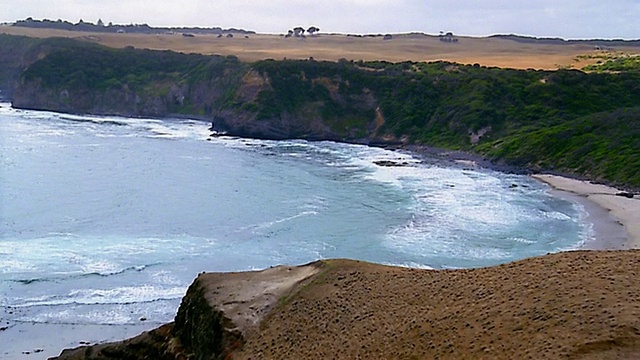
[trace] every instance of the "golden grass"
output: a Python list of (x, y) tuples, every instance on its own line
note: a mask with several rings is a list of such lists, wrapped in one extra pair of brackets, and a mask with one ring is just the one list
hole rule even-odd
[[(110, 47), (121, 48), (128, 46), (157, 50), (171, 50), (180, 52), (225, 55), (234, 55), (244, 61), (253, 61), (265, 59), (309, 59), (336, 61), (342, 58), (349, 60), (384, 60), (394, 62), (409, 61), (430, 61), (443, 60), (467, 64), (523, 69), (532, 68), (537, 69), (580, 68), (588, 64), (588, 61), (577, 61), (578, 56), (594, 52), (593, 47), (587, 44), (567, 44), (557, 45), (520, 43), (505, 39), (460, 37), (458, 43), (443, 43), (435, 36), (413, 35), (397, 35), (391, 40), (384, 40), (380, 37), (351, 37), (344, 35), (320, 35), (304, 39), (292, 38), (284, 38), (278, 35), (258, 34), (246, 36), (237, 34), (233, 38), (219, 37), (215, 35), (197, 35), (193, 37), (185, 37), (180, 34), (126, 34), (77, 32), (48, 29), (36, 29), (6, 26), (0, 26), (0, 33), (38, 37), (68, 37), (102, 44)], [(640, 53), (640, 49), (619, 47), (614, 50)]]

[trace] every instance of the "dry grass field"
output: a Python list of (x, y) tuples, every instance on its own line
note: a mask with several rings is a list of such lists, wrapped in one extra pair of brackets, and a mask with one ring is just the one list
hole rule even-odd
[[(208, 35), (197, 35), (193, 37), (185, 37), (180, 34), (126, 34), (77, 32), (49, 29), (39, 29), (5, 26), (0, 26), (0, 33), (38, 37), (69, 37), (102, 44), (111, 47), (122, 48), (128, 46), (158, 50), (171, 50), (180, 52), (239, 56), (242, 61), (254, 61), (264, 59), (309, 59), (337, 61), (342, 58), (349, 60), (384, 60), (393, 62), (408, 61), (432, 61), (443, 60), (467, 64), (523, 69), (531, 68), (538, 69), (581, 68), (595, 61), (578, 60), (577, 56), (596, 52), (590, 44), (562, 44), (558, 45), (522, 43), (507, 39), (459, 37), (457, 43), (442, 43), (437, 36), (429, 36), (418, 34), (395, 35), (392, 40), (385, 40), (381, 37), (359, 37), (336, 34), (322, 34), (305, 38), (285, 38), (279, 35), (259, 34), (245, 36), (238, 34), (231, 38)], [(618, 47), (613, 50), (637, 54), (640, 48), (628, 48)]]

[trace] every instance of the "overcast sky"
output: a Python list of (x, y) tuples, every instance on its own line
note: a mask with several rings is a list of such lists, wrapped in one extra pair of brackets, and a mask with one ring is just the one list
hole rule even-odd
[(357, 33), (393, 33), (414, 31), (436, 34), (440, 31), (449, 31), (464, 35), (518, 34), (545, 37), (584, 38), (615, 38), (640, 39), (640, 0), (542, 0), (538, 1), (502, 0), (471, 1), (455, 0), (442, 1), (419, 0), (240, 0), (0, 0), (0, 22), (12, 22), (29, 17), (36, 19), (68, 20), (75, 23), (81, 20), (96, 23), (98, 19), (116, 24), (148, 24), (152, 26), (172, 26), (233, 27), (265, 33), (283, 33), (296, 26), (317, 26), (324, 32)]

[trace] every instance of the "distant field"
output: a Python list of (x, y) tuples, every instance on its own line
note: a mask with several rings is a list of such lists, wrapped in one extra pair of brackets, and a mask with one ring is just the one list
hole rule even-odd
[[(74, 32), (61, 30), (0, 26), (0, 33), (38, 37), (68, 37), (102, 44), (111, 47), (122, 48), (128, 46), (158, 50), (170, 50), (188, 53), (234, 55), (244, 61), (254, 61), (264, 59), (309, 59), (337, 61), (342, 58), (349, 60), (384, 60), (393, 62), (408, 61), (430, 61), (443, 60), (467, 64), (523, 69), (529, 68), (540, 69), (580, 68), (598, 61), (582, 55), (598, 52), (589, 44), (542, 44), (522, 43), (507, 39), (459, 37), (457, 43), (442, 43), (437, 36), (429, 36), (417, 34), (407, 35), (396, 35), (390, 40), (384, 40), (380, 37), (359, 37), (322, 34), (304, 39), (298, 38), (284, 38), (278, 35), (257, 34), (246, 36), (238, 34), (231, 38), (223, 37), (219, 38), (215, 35), (197, 35), (193, 37), (185, 37), (180, 34), (129, 34)], [(611, 50), (635, 54), (640, 53), (640, 47), (616, 47)]]

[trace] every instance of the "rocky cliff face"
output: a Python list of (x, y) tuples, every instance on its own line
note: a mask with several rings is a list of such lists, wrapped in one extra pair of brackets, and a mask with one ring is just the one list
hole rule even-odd
[[(86, 91), (86, 89), (69, 87), (55, 88), (44, 86), (40, 80), (30, 81), (21, 81), (15, 91), (12, 98), (14, 107), (70, 113), (105, 115), (132, 116), (168, 117), (184, 97), (189, 88), (178, 84), (156, 84), (158, 88), (167, 94), (149, 94), (131, 89), (124, 85), (121, 89), (109, 89), (102, 91)], [(197, 114), (192, 114), (197, 118)]]
[(0, 34), (0, 99), (12, 99), (19, 77), (26, 67), (38, 59), (43, 54), (33, 53), (31, 49), (36, 40), (24, 37), (9, 36)]
[(0, 37), (0, 46), (11, 51), (0, 54), (0, 89), (5, 97), (11, 99), (13, 107), (83, 114), (131, 116), (136, 117), (187, 117), (213, 121), (216, 130), (237, 136), (276, 139), (302, 138), (312, 140), (333, 140), (366, 143), (384, 139), (379, 130), (384, 123), (379, 98), (363, 84), (351, 86), (346, 65), (311, 62), (264, 62), (251, 64), (241, 63), (234, 57), (208, 56), (132, 49), (110, 49), (67, 39), (40, 40), (14, 37)]
[[(28, 78), (22, 77), (12, 97), (14, 107), (73, 113), (128, 116), (159, 117), (186, 116), (214, 122), (215, 130), (236, 136), (271, 139), (286, 139), (299, 138), (311, 140), (331, 140), (363, 143), (393, 141), (395, 139), (383, 139), (378, 136), (378, 130), (384, 123), (377, 99), (366, 89), (357, 94), (342, 95), (335, 92), (335, 80), (322, 79), (316, 84), (332, 95), (329, 99), (305, 101), (299, 106), (271, 111), (265, 111), (272, 103), (263, 99), (266, 95), (275, 93), (268, 75), (243, 65), (234, 65), (227, 68), (220, 76), (197, 82), (176, 79), (172, 81), (155, 81), (137, 88), (124, 84), (116, 88), (98, 89), (89, 89), (74, 81), (75, 86), (52, 86), (39, 77)], [(355, 110), (360, 115), (350, 118), (333, 118), (325, 116), (325, 109), (335, 104)]]

